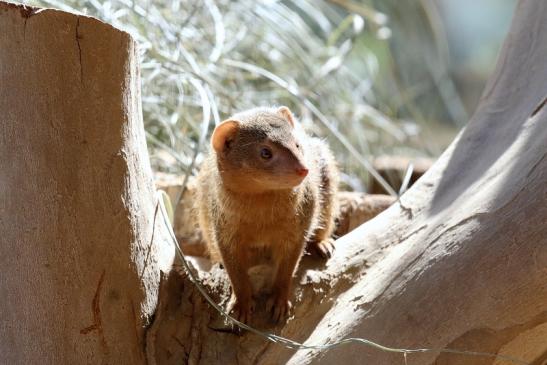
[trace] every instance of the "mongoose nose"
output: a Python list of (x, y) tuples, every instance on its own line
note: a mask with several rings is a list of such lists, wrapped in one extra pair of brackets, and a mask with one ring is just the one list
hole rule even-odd
[(301, 167), (296, 169), (296, 173), (300, 176), (303, 177), (307, 176), (307, 175), (309, 171), (307, 168)]

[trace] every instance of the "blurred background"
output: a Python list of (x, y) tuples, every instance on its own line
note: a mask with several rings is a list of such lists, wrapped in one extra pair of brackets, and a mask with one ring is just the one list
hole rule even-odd
[[(264, 0), (153, 0), (143, 1), (121, 0), (38, 0), (30, 3), (95, 16), (131, 33), (139, 44), (141, 56), (143, 115), (152, 165), (155, 171), (175, 174), (183, 180), (196, 173), (214, 126), (234, 112), (260, 105), (288, 105), (311, 133), (327, 139), (336, 155), (343, 173), (342, 180), (348, 190), (370, 191), (373, 184), (377, 159), (383, 156), (401, 156), (405, 164), (419, 158), (436, 159), (470, 118), (477, 104), (488, 76), (493, 70), (498, 52), (509, 27), (516, 0), (302, 0), (286, 1)], [(388, 181), (389, 187), (382, 190), (395, 194), (398, 188)]]

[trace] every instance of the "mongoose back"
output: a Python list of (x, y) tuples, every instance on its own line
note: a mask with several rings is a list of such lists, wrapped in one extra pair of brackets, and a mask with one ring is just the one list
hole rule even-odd
[[(323, 141), (306, 135), (298, 125), (288, 107), (273, 108), (256, 108), (237, 114), (216, 126), (211, 139), (211, 151), (202, 166), (198, 177), (197, 202), (199, 223), (212, 260), (221, 262), (226, 270), (232, 285), (232, 296), (229, 307), (240, 321), (248, 322), (254, 307), (254, 298), (258, 295), (268, 294), (267, 309), (276, 323), (285, 318), (291, 307), (290, 297), (292, 277), (307, 243), (325, 257), (330, 257), (334, 248), (331, 237), (334, 226), (335, 204), (339, 175), (332, 155), (328, 147)], [(260, 287), (252, 280), (252, 276), (261, 278)]]

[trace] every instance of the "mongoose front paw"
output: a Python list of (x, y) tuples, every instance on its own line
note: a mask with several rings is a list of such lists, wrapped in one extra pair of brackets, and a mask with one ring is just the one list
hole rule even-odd
[(238, 300), (236, 296), (233, 294), (228, 305), (228, 313), (237, 320), (246, 324), (250, 323), (252, 313), (254, 310), (254, 302), (251, 300)]
[(273, 321), (277, 323), (281, 322), (283, 320), (288, 316), (290, 311), (292, 307), (292, 303), (287, 299), (281, 296), (273, 296), (268, 300), (267, 305), (267, 309), (270, 314)]
[(327, 259), (332, 257), (333, 254), (335, 250), (334, 241), (331, 237), (327, 239), (317, 242), (312, 242), (312, 245), (319, 254), (322, 257)]

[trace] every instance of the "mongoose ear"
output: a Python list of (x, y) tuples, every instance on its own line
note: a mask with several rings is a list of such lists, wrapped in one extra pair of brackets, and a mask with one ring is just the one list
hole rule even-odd
[(217, 153), (221, 153), (230, 137), (231, 137), (236, 133), (239, 128), (239, 123), (237, 120), (229, 119), (224, 121), (217, 126), (214, 130), (211, 139), (211, 144), (214, 149)]
[(294, 126), (294, 118), (292, 113), (289, 108), (285, 106), (282, 106), (278, 108), (277, 113), (287, 120), (291, 125), (293, 128)]

